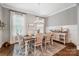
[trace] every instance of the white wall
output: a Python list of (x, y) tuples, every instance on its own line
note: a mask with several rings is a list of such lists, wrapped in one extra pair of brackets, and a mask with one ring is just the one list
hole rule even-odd
[[(1, 49), (2, 41), (2, 30), (0, 30), (0, 47)], [(0, 5), (0, 20), (2, 20), (2, 9)]]
[(0, 30), (0, 48), (4, 42), (9, 42), (10, 38), (10, 31), (9, 26), (10, 28), (9, 20), (10, 22), (9, 17), (9, 13), (8, 9), (1, 7), (0, 8), (0, 20), (3, 21), (6, 25), (4, 29), (5, 30)]
[(2, 19), (5, 24), (6, 24), (3, 32), (3, 42), (9, 42), (10, 38), (10, 23), (9, 10), (6, 8), (2, 8)]
[(78, 32), (77, 34), (78, 38), (78, 43), (77, 48), (79, 51), (79, 5), (78, 3), (77, 13), (78, 11), (77, 16), (77, 20)]
[(48, 17), (48, 21), (47, 26), (52, 26), (65, 25), (70, 25), (77, 24), (77, 7), (72, 7), (74, 8), (71, 8), (62, 12), (59, 13), (52, 16)]
[[(58, 26), (58, 27), (61, 27), (62, 26), (62, 27), (65, 27), (69, 29), (69, 41), (73, 42), (75, 45), (78, 45), (79, 42), (78, 42), (78, 34), (77, 34), (78, 33), (78, 25), (77, 25), (77, 6), (64, 11), (54, 15), (55, 15), (48, 17), (47, 28), (50, 28), (51, 29), (52, 27)], [(51, 28), (50, 28), (51, 27)]]

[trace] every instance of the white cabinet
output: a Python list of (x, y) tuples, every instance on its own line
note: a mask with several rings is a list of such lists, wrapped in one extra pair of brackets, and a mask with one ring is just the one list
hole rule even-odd
[(55, 32), (55, 34), (56, 38), (54, 40), (64, 43), (64, 46), (66, 42), (67, 44), (68, 38), (68, 33), (64, 32)]

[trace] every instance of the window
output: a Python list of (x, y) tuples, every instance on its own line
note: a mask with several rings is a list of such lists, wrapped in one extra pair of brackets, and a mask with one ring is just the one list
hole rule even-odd
[(15, 37), (17, 34), (18, 33), (22, 35), (25, 35), (25, 16), (26, 15), (22, 14), (16, 12), (12, 12), (11, 18), (11, 22), (12, 28), (11, 26), (12, 32), (12, 33)]
[(39, 30), (40, 30), (41, 33), (44, 33), (44, 19), (42, 18), (37, 17), (35, 23), (34, 21), (36, 31)]
[(32, 33), (33, 34), (37, 33), (37, 32), (39, 29), (41, 33), (44, 33), (44, 19), (39, 17), (36, 17), (36, 19), (32, 24), (28, 24), (28, 33)]

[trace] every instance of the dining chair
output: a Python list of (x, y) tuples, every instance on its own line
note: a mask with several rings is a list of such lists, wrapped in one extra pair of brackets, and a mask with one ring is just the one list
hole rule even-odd
[(56, 38), (55, 32), (52, 32), (51, 35), (51, 45), (53, 45), (53, 40), (57, 39)]
[(41, 49), (41, 53), (43, 53), (43, 49), (42, 45), (43, 35), (41, 33), (37, 33), (36, 36), (35, 40), (34, 41), (34, 56), (36, 53), (36, 47), (40, 47)]
[(50, 33), (46, 33), (45, 38), (45, 43), (44, 41), (45, 45), (45, 50), (47, 48), (47, 44), (51, 44), (51, 38), (52, 32), (48, 32)]
[(17, 35), (19, 48), (19, 53), (20, 55), (24, 55), (25, 53), (24, 54), (24, 49), (25, 45), (24, 40), (22, 35)]
[(28, 41), (25, 41), (25, 56), (27, 56), (29, 51), (28, 50)]

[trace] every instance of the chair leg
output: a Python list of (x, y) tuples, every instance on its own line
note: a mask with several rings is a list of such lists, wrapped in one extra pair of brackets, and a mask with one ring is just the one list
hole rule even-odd
[(36, 46), (34, 46), (34, 57), (36, 54)]
[(25, 56), (29, 55), (28, 54), (28, 46), (25, 46)]
[(53, 40), (51, 40), (51, 45), (53, 45)]
[(41, 52), (43, 56), (43, 48), (41, 44)]
[(47, 49), (47, 44), (45, 42), (45, 52)]
[(45, 51), (46, 49), (46, 42), (45, 44)]
[(51, 42), (49, 42), (49, 46), (51, 49)]

